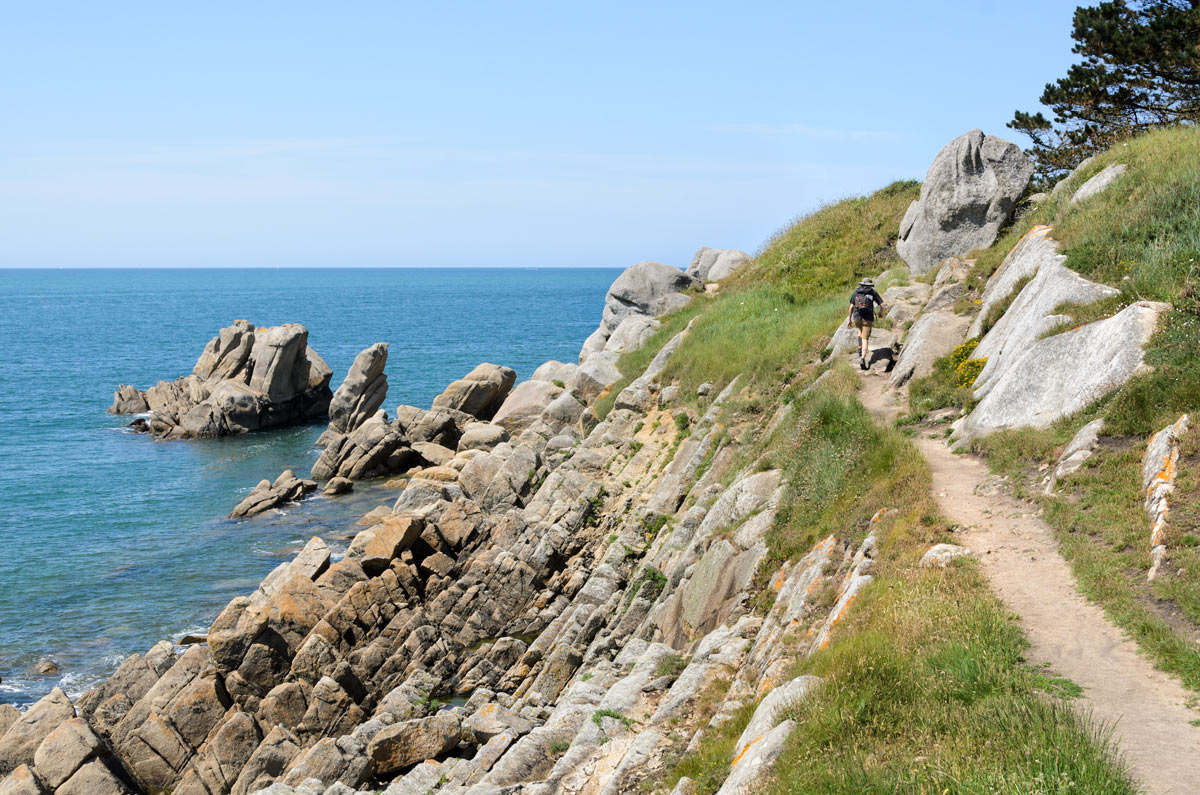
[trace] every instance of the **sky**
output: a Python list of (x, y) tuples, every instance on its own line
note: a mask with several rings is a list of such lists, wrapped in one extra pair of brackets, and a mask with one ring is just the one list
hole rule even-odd
[(646, 258), (685, 267), (699, 246), (755, 251), (791, 220), (834, 200), (871, 191), (898, 179), (919, 179), (945, 143), (972, 128), (1025, 143), (1005, 126), (1015, 109), (1035, 110), (1041, 89), (1072, 64), (1070, 26), (1076, 2), (1033, 0), (934, 2), (743, 2), (471, 3), (467, 2), (41, 3), (0, 0), (0, 267), (446, 267), (626, 267)]

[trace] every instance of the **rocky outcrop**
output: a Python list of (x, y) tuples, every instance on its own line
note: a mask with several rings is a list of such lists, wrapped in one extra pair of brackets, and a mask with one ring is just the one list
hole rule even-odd
[(1105, 424), (1102, 418), (1086, 423), (1075, 435), (1062, 452), (1054, 468), (1046, 479), (1045, 493), (1049, 494), (1053, 493), (1058, 481), (1082, 469), (1087, 460), (1093, 456), (1098, 446), (1099, 438)]
[(1029, 343), (1022, 349), (1008, 351), (1006, 363), (986, 385), (986, 393), (971, 413), (956, 423), (956, 438), (965, 441), (1005, 428), (1045, 427), (1059, 418), (1076, 413), (1145, 370), (1143, 351), (1157, 327), (1160, 314), (1169, 307), (1160, 303), (1140, 301), (1125, 308), (1115, 316)]
[(722, 280), (751, 261), (752, 257), (743, 251), (735, 250), (722, 250), (703, 247), (696, 252), (686, 273), (703, 282), (714, 282)]
[(317, 482), (310, 480), (297, 478), (292, 470), (284, 470), (273, 483), (265, 479), (255, 486), (248, 496), (233, 509), (229, 518), (243, 518), (253, 516), (279, 507), (287, 503), (298, 501), (317, 489)]
[(995, 240), (1001, 227), (1007, 222), (1033, 174), (1033, 165), (1017, 145), (985, 134), (977, 128), (953, 140), (936, 156), (926, 175), (919, 199), (911, 204), (901, 223), (897, 251), (914, 272), (920, 274), (932, 270), (948, 257), (964, 255), (975, 249), (990, 246)]
[(143, 393), (123, 384), (114, 395), (113, 413), (150, 411), (149, 419), (138, 419), (130, 426), (163, 439), (211, 438), (308, 421), (324, 415), (332, 396), (328, 385), (332, 372), (318, 354), (307, 346), (308, 331), (298, 323), (260, 329), (241, 319), (212, 338), (190, 374), (173, 382), (161, 381)]
[(625, 270), (612, 284), (607, 294), (600, 326), (584, 343), (580, 356), (581, 365), (593, 356), (604, 351), (608, 341), (625, 319), (630, 317), (653, 318), (678, 309), (688, 304), (692, 298), (687, 291), (703, 284), (698, 278), (671, 266), (648, 261), (643, 261)]
[(1041, 224), (1032, 228), (1023, 236), (1005, 258), (995, 273), (991, 275), (984, 290), (979, 311), (969, 330), (969, 336), (977, 337), (984, 333), (984, 324), (1013, 294), (1022, 284), (1032, 278), (1045, 266), (1056, 265), (1061, 266), (1067, 258), (1058, 252), (1057, 242), (1051, 237), (1052, 227)]

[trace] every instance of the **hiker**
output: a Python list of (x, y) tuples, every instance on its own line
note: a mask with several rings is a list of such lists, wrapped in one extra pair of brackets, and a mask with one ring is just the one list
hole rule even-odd
[(883, 311), (883, 300), (874, 288), (873, 280), (869, 278), (864, 278), (851, 296), (847, 327), (853, 326), (859, 329), (860, 339), (860, 367), (863, 371), (868, 369), (869, 340), (875, 316), (875, 303), (879, 304), (880, 315)]

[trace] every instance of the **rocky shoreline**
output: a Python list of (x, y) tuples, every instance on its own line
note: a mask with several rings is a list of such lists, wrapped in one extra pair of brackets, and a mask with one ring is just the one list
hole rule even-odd
[[(320, 795), (451, 793), (623, 793), (635, 790), (740, 712), (750, 714), (719, 795), (745, 792), (769, 773), (794, 725), (787, 712), (820, 684), (814, 676), (792, 676), (796, 661), (825, 646), (872, 575), (878, 541), (892, 517), (881, 504), (855, 544), (829, 535), (796, 561), (771, 561), (766, 541), (786, 490), (781, 472), (738, 456), (751, 440), (780, 426), (791, 409), (784, 403), (768, 422), (721, 411), (741, 394), (740, 378), (684, 396), (661, 376), (693, 326), (671, 337), (601, 418), (594, 409), (621, 378), (617, 357), (646, 344), (660, 326), (657, 319), (750, 259), (742, 253), (701, 249), (687, 272), (648, 261), (629, 268), (612, 284), (600, 323), (575, 363), (547, 362), (519, 385), (512, 369), (485, 362), (446, 388), (428, 410), (405, 405), (386, 413), (386, 343), (362, 351), (337, 391), (325, 399), (329, 421), (311, 480), (289, 472), (261, 484), (233, 513), (246, 517), (325, 487), (339, 492), (360, 479), (391, 476), (403, 487), (395, 503), (372, 510), (340, 560), (317, 537), (216, 617), (205, 641), (177, 655), (169, 642), (129, 657), (109, 680), (73, 702), (58, 688), (23, 714), (0, 708), (0, 793), (129, 793)], [(988, 282), (985, 303), (1019, 295), (978, 345), (991, 351), (974, 410), (954, 426), (960, 435), (1044, 424), (1074, 409), (1045, 395), (1084, 386), (1091, 398), (1137, 373), (1149, 317), (1163, 308), (1134, 304), (1111, 318), (1043, 339), (1055, 306), (1074, 296), (1096, 301), (1106, 291), (1058, 272), (1062, 264), (1030, 235)], [(968, 249), (991, 244), (1027, 185), (1030, 173), (1010, 145), (972, 130), (943, 149), (900, 228), (901, 250), (916, 274), (937, 268), (930, 282), (887, 289), (885, 298), (912, 327), (889, 380), (896, 386), (925, 374), (969, 332), (953, 306), (965, 292)], [(216, 396), (232, 393), (287, 403), (330, 381), (295, 331), (288, 357), (265, 358), (253, 327), (241, 320), (210, 343), (192, 375), (154, 391), (188, 397), (152, 405), (148, 426), (160, 439), (255, 430)], [(827, 358), (847, 354), (856, 343), (843, 324), (831, 338)], [(916, 566), (941, 566), (967, 549), (935, 547)], [(138, 395), (122, 386), (114, 407), (137, 407)], [(1078, 367), (1053, 369), (1065, 344)], [(1080, 352), (1070, 344), (1077, 339), (1105, 342)], [(299, 416), (265, 407), (255, 417)], [(770, 598), (756, 609), (750, 599), (762, 591)], [(674, 792), (692, 793), (685, 778)]]

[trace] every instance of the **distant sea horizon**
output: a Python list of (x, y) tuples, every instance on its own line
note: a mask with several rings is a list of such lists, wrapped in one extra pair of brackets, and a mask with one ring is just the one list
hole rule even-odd
[[(295, 321), (308, 327), (310, 345), (331, 365), (336, 389), (357, 352), (379, 340), (389, 343), (387, 412), (404, 403), (426, 408), (449, 382), (485, 360), (513, 367), (522, 381), (544, 360), (576, 361), (582, 342), (600, 321), (605, 291), (622, 269), (571, 267), (463, 267), (361, 266), (143, 267), (0, 267), (0, 386), (0, 435), (9, 465), (0, 471), (0, 525), (8, 552), (0, 560), (0, 701), (25, 707), (57, 685), (74, 697), (112, 672), (127, 655), (187, 633), (202, 634), (229, 598), (250, 592), (265, 574), (315, 534), (342, 550), (362, 512), (394, 500), (396, 492), (367, 483), (347, 499), (315, 498), (277, 513), (236, 523), (224, 517), (254, 484), (289, 468), (304, 476), (317, 456), (314, 442), (323, 424), (280, 429), (214, 441), (160, 442), (127, 431), (128, 418), (105, 414), (119, 382), (143, 387), (188, 374), (206, 344), (220, 328), (242, 318), (261, 326)], [(38, 675), (36, 668), (43, 661), (55, 663), (56, 673)]]

